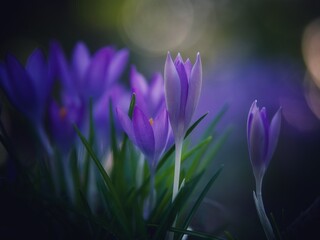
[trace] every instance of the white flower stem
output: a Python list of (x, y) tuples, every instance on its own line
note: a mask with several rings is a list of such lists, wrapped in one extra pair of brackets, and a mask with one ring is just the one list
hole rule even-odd
[(261, 180), (256, 182), (256, 192), (253, 192), (253, 196), (260, 221), (262, 225), (266, 236), (268, 240), (274, 240), (276, 239), (271, 225), (269, 220), (266, 214), (263, 202), (262, 195), (261, 191), (262, 179)]
[(172, 202), (173, 202), (177, 195), (179, 190), (179, 183), (180, 173), (181, 157), (183, 141), (183, 139), (181, 140), (176, 141), (175, 146), (175, 160), (174, 177), (173, 187)]

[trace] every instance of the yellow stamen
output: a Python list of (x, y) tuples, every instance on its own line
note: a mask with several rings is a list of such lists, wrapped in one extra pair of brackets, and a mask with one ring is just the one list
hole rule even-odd
[(59, 111), (59, 115), (61, 119), (64, 119), (66, 117), (67, 113), (67, 109), (65, 107), (61, 107)]
[(152, 117), (151, 119), (150, 117), (149, 122), (151, 126), (152, 126), (154, 122)]

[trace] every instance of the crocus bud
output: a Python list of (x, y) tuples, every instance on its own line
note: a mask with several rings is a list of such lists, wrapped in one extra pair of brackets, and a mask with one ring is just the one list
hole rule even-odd
[(170, 53), (168, 53), (164, 69), (164, 76), (165, 96), (166, 104), (168, 111), (170, 122), (176, 141), (181, 141), (183, 138), (190, 124), (194, 112), (198, 104), (202, 83), (202, 67), (200, 55), (198, 52), (196, 61), (193, 67), (190, 60), (188, 59), (184, 62), (179, 53), (173, 63)]
[(264, 107), (260, 110), (257, 106), (257, 101), (255, 100), (252, 105), (249, 112), (248, 116), (247, 125), (247, 136), (248, 146), (250, 158), (257, 184), (262, 181), (262, 179), (277, 145), (280, 130), (281, 120), (281, 108), (278, 110), (270, 122), (268, 121), (266, 111)]

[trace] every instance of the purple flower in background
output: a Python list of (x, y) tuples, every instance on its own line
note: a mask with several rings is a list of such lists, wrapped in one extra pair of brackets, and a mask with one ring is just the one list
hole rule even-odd
[(133, 111), (132, 120), (130, 119), (128, 115), (118, 108), (117, 111), (119, 120), (124, 130), (133, 143), (138, 147), (148, 160), (149, 165), (152, 172), (154, 171), (158, 161), (163, 153), (166, 147), (168, 141), (169, 133), (169, 128), (168, 115), (166, 109), (161, 110), (158, 115), (154, 118), (149, 119), (139, 107), (135, 107)]
[(165, 65), (164, 74), (165, 98), (169, 116), (170, 122), (176, 141), (181, 141), (183, 138), (191, 121), (194, 112), (197, 106), (199, 100), (202, 82), (202, 67), (200, 55), (198, 52), (196, 61), (193, 67), (190, 60), (188, 59), (184, 62), (179, 53), (173, 63), (170, 53), (168, 53)]
[(81, 128), (84, 120), (85, 111), (85, 107), (83, 102), (78, 96), (71, 94), (64, 94), (62, 97), (61, 104), (59, 104), (55, 101), (52, 101), (49, 107), (49, 115), (51, 130), (52, 135), (56, 143), (60, 149), (64, 152), (68, 152), (73, 145), (76, 139), (76, 134), (73, 128), (74, 124)]
[(48, 66), (42, 51), (37, 48), (28, 58), (25, 68), (23, 66), (15, 57), (9, 54), (7, 55), (4, 63), (0, 65), (0, 80), (1, 86), (4, 90), (7, 96), (13, 105), (35, 124), (40, 124), (43, 118), (48, 96), (51, 90), (52, 83), (52, 79), (49, 73)]
[(261, 186), (263, 177), (266, 170), (277, 145), (280, 130), (281, 120), (281, 107), (275, 114), (270, 123), (267, 118), (266, 109), (263, 107), (260, 111), (257, 105), (256, 99), (252, 104), (252, 105), (249, 111), (247, 122), (247, 137), (249, 153), (252, 166), (257, 186), (257, 193), (261, 192)]
[(122, 110), (126, 110), (130, 102), (130, 93), (125, 88), (118, 84), (115, 84), (98, 100), (94, 106), (93, 110), (93, 114), (94, 124), (95, 128), (98, 129), (95, 134), (97, 138), (98, 148), (102, 153), (109, 150), (110, 136), (110, 117), (109, 110), (110, 106), (109, 105), (111, 100), (113, 108), (114, 112), (113, 112), (115, 128), (117, 129), (116, 133), (121, 133), (122, 128), (121, 127), (118, 120), (117, 114), (115, 114), (115, 109), (118, 108)]
[(52, 42), (50, 50), (50, 56), (52, 67), (56, 77), (60, 79), (63, 86), (71, 91), (72, 89), (76, 89), (80, 95), (86, 99), (91, 97), (95, 100), (99, 99), (112, 84), (119, 78), (126, 66), (129, 53), (127, 49), (124, 49), (117, 51), (112, 47), (108, 46), (100, 49), (92, 56), (91, 56), (85, 44), (81, 42), (77, 43), (73, 51), (71, 64), (68, 64), (62, 49), (58, 43)]
[(132, 92), (136, 93), (136, 105), (141, 109), (149, 116), (153, 116), (157, 115), (158, 111), (163, 108), (165, 103), (164, 98), (163, 79), (160, 73), (155, 73), (151, 79), (149, 86), (144, 76), (136, 70), (135, 66), (131, 66), (130, 81)]

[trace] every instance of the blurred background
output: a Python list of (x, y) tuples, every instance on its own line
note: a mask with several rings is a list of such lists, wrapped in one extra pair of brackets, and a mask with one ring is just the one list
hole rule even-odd
[[(209, 232), (228, 222), (228, 230), (238, 239), (263, 239), (264, 235), (255, 210), (252, 193), (255, 187), (253, 175), (247, 151), (246, 134), (246, 124), (247, 114), (253, 100), (257, 99), (259, 107), (266, 106), (270, 119), (281, 105), (283, 110), (282, 128), (278, 146), (265, 177), (263, 190), (266, 212), (273, 212), (280, 230), (289, 236), (295, 232), (295, 236), (305, 231), (314, 232), (319, 225), (320, 207), (311, 208), (307, 215), (316, 217), (307, 225), (298, 221), (302, 230), (298, 231), (292, 224), (320, 195), (320, 55), (320, 1), (302, 0), (241, 0), (114, 0), (42, 1), (38, 0), (20, 1), (12, 0), (1, 4), (0, 13), (0, 59), (4, 59), (6, 53), (11, 52), (24, 62), (34, 48), (40, 47), (47, 52), (50, 41), (54, 39), (60, 42), (69, 57), (74, 45), (78, 40), (85, 41), (92, 53), (104, 45), (113, 45), (118, 48), (127, 47), (130, 51), (130, 64), (134, 64), (148, 78), (156, 71), (162, 72), (167, 51), (171, 51), (173, 55), (180, 52), (184, 58), (189, 57), (194, 62), (197, 51), (201, 53), (204, 72), (204, 82), (203, 91), (197, 116), (209, 111), (209, 115), (198, 131), (204, 130), (206, 125), (224, 105), (228, 105), (228, 110), (219, 125), (219, 135), (231, 126), (232, 131), (212, 166), (212, 173), (221, 164), (225, 165), (224, 170), (201, 209), (195, 221), (199, 228)], [(124, 77), (123, 81), (129, 81)]]

